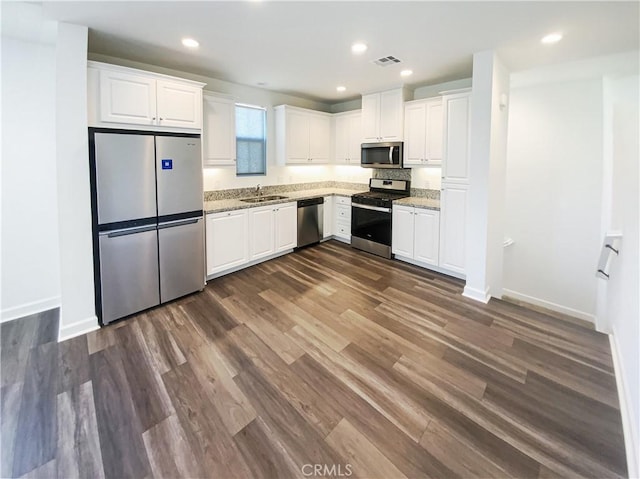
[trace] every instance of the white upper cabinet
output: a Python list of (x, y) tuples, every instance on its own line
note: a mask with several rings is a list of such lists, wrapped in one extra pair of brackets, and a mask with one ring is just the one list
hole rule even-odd
[(160, 126), (175, 127), (195, 129), (202, 127), (202, 89), (194, 87), (188, 84), (172, 81), (158, 80), (156, 87), (158, 121)]
[(444, 133), (443, 162), (443, 168), (442, 172), (443, 182), (467, 184), (469, 179), (469, 170), (470, 156), (469, 152), (470, 120), (470, 92), (443, 95)]
[(88, 117), (90, 126), (114, 127), (135, 129), (145, 125), (147, 130), (166, 131), (202, 130), (202, 93), (203, 83), (186, 80), (124, 67), (95, 62), (88, 62)]
[(443, 156), (443, 127), (444, 123), (442, 101), (441, 99), (427, 101), (426, 109), (427, 118), (426, 123), (426, 144), (425, 153), (427, 161), (431, 164), (441, 164)]
[(351, 164), (360, 165), (360, 155), (362, 136), (362, 116), (360, 110), (353, 112), (334, 114), (334, 137), (335, 145), (334, 158), (336, 163), (341, 164)]
[(331, 145), (331, 115), (321, 112), (283, 105), (275, 107), (276, 123), (276, 143), (277, 161), (281, 164), (321, 164), (329, 162)]
[(149, 125), (156, 124), (156, 80), (144, 76), (106, 70), (101, 70), (100, 75), (100, 109), (102, 121), (109, 122)]
[(363, 142), (375, 142), (402, 141), (403, 137), (404, 106), (405, 94), (404, 89), (396, 89), (387, 91), (365, 95), (362, 96), (362, 134)]
[(404, 147), (405, 153), (404, 166), (413, 166), (442, 165), (443, 117), (442, 102), (440, 98), (429, 100), (419, 100), (405, 103), (405, 123), (404, 127), (405, 135), (405, 143)]
[(226, 165), (235, 165), (236, 157), (235, 109), (235, 102), (231, 99), (205, 95), (204, 100), (203, 155), (205, 165), (213, 166)]

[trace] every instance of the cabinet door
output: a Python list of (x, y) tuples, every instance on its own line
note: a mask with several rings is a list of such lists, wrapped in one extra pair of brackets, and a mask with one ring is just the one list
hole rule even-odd
[(205, 165), (217, 166), (220, 165), (234, 165), (236, 158), (235, 112), (235, 104), (232, 100), (212, 97), (205, 97), (204, 102), (204, 127), (203, 131), (204, 151), (204, 161)]
[(404, 163), (406, 166), (413, 165), (420, 165), (424, 164), (426, 139), (426, 107), (425, 103), (409, 104), (405, 107), (405, 134), (404, 139), (405, 143), (404, 148), (405, 154)]
[(253, 208), (249, 209), (249, 260), (252, 261), (273, 254), (275, 250), (274, 215), (274, 209), (271, 205), (267, 207)]
[(194, 129), (200, 129), (202, 126), (202, 89), (198, 87), (194, 87), (190, 85), (161, 80), (157, 80), (157, 113), (160, 126), (175, 127), (180, 127)]
[(404, 104), (402, 90), (398, 89), (380, 93), (380, 106), (379, 135), (382, 141), (402, 141), (403, 137)]
[(333, 235), (333, 196), (324, 197), (323, 212), (323, 238), (325, 239)]
[(334, 157), (336, 163), (348, 163), (350, 151), (350, 116), (336, 116), (334, 122), (334, 128), (335, 132), (334, 137), (335, 140)]
[(447, 184), (443, 186), (441, 193), (441, 207), (440, 242), (439, 263), (440, 267), (462, 274), (465, 273), (466, 228), (466, 222), (468, 194), (466, 185)]
[(123, 123), (145, 125), (156, 125), (156, 80), (141, 76), (132, 74), (102, 70), (100, 74), (100, 120), (106, 122)]
[(277, 205), (274, 212), (275, 216), (275, 252), (279, 252), (289, 250), (295, 248), (297, 245), (297, 203), (286, 203), (288, 204)]
[(429, 164), (433, 165), (441, 164), (443, 151), (443, 112), (442, 103), (439, 99), (436, 101), (430, 102), (426, 104), (426, 138), (425, 157)]
[(207, 276), (223, 271), (240, 266), (248, 262), (248, 221), (247, 210), (233, 211), (207, 215), (206, 224), (206, 240)]
[(414, 259), (423, 263), (438, 266), (439, 240), (439, 232), (440, 228), (439, 221), (439, 212), (431, 210), (419, 208), (415, 208), (414, 215)]
[(348, 163), (359, 165), (361, 156), (362, 132), (362, 116), (360, 112), (348, 116)]
[(312, 163), (328, 163), (330, 157), (331, 131), (330, 116), (318, 115), (309, 114), (309, 158)]
[(414, 242), (414, 208), (403, 206), (393, 206), (392, 221), (392, 252), (393, 254), (409, 258), (413, 258)]
[(470, 94), (460, 94), (443, 97), (444, 111), (444, 126), (443, 175), (444, 181), (449, 182), (467, 183), (469, 174), (469, 130)]
[(307, 164), (309, 159), (309, 127), (309, 115), (305, 113), (296, 111), (286, 111), (286, 149), (286, 163), (302, 163)]
[(375, 142), (380, 141), (379, 136), (379, 131), (380, 127), (379, 123), (380, 117), (380, 93), (365, 95), (362, 96), (362, 134), (363, 142)]

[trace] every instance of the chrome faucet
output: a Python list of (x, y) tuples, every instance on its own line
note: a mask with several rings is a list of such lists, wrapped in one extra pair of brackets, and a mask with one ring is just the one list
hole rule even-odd
[(255, 191), (255, 192), (257, 196), (261, 196), (262, 194), (262, 189), (260, 184), (257, 184)]

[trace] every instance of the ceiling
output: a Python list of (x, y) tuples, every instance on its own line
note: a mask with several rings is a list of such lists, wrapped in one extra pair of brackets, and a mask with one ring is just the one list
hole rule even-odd
[[(473, 52), (494, 49), (512, 71), (639, 49), (639, 2), (518, 2), (457, 2), (384, 1), (370, 2), (278, 2), (274, 1), (196, 2), (68, 2), (43, 2), (45, 13), (53, 19), (89, 26), (89, 51), (243, 84), (262, 87), (334, 104), (357, 97), (362, 93), (404, 85), (415, 87), (471, 77)], [(541, 36), (559, 30), (565, 35), (557, 45), (541, 45)], [(375, 66), (372, 60), (389, 55), (397, 57), (402, 63), (386, 67)], [(350, 48), (355, 41), (364, 41), (370, 48), (362, 55), (353, 55)], [(188, 50), (181, 45), (181, 39), (187, 36), (197, 39), (201, 46), (196, 50)], [(402, 80), (399, 73), (404, 68), (414, 70), (412, 76)], [(341, 84), (348, 89), (341, 94), (335, 90)]]

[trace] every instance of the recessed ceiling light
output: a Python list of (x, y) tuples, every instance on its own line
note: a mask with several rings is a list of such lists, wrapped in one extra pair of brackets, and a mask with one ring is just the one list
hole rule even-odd
[(356, 54), (360, 54), (365, 52), (368, 48), (366, 44), (359, 42), (358, 43), (354, 43), (351, 48), (352, 52)]
[(563, 37), (562, 33), (557, 32), (546, 35), (540, 41), (544, 44), (551, 44), (559, 42)]
[(192, 38), (183, 38), (182, 41), (183, 46), (190, 48), (196, 48), (199, 46), (199, 42)]
[(340, 86), (336, 87), (336, 89), (338, 92), (342, 92), (346, 91), (346, 87), (344, 86)]
[(402, 70), (400, 73), (401, 76), (406, 77), (407, 77), (413, 74), (413, 72), (414, 71), (406, 69), (408, 70)]

